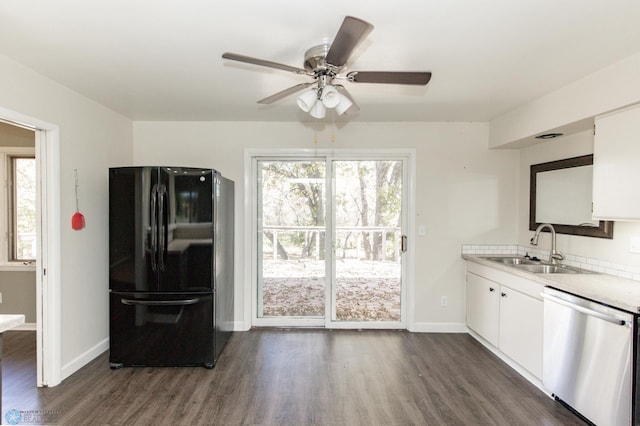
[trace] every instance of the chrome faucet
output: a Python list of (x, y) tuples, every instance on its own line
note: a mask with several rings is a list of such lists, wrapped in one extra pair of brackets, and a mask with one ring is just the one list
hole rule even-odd
[(548, 228), (551, 233), (551, 249), (549, 257), (549, 263), (555, 264), (564, 259), (564, 255), (556, 250), (556, 233), (553, 225), (547, 223), (541, 224), (536, 228), (534, 236), (530, 240), (530, 245), (537, 246), (538, 242), (538, 238), (540, 233), (544, 228)]

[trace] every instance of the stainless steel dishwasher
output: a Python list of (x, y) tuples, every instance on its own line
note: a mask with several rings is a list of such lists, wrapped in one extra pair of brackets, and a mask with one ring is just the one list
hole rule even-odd
[(544, 300), (544, 326), (543, 385), (558, 400), (571, 408), (588, 420), (600, 426), (615, 425), (640, 425), (640, 416), (636, 415), (637, 410), (635, 384), (634, 357), (637, 353), (637, 315), (551, 288), (547, 287), (542, 295)]

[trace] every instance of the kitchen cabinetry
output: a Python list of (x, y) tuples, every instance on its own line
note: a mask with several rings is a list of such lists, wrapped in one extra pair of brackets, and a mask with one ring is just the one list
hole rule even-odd
[(640, 172), (638, 165), (640, 158), (640, 105), (595, 118), (594, 155), (593, 182), (593, 218), (601, 220), (636, 220), (640, 219)]
[(500, 308), (499, 345), (501, 351), (539, 378), (542, 378), (543, 308), (543, 302), (539, 300), (502, 285), (501, 287)]
[(542, 376), (543, 309), (543, 303), (540, 297), (543, 286), (527, 279), (476, 263), (467, 262), (467, 326), (499, 351), (540, 380)]
[(467, 326), (483, 337), (494, 346), (498, 346), (499, 338), (499, 297), (500, 285), (470, 272), (467, 276), (467, 303), (466, 320)]

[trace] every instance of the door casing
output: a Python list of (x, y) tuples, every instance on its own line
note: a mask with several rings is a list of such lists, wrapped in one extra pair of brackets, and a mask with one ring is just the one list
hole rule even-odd
[(60, 238), (60, 194), (55, 190), (55, 183), (60, 181), (60, 149), (59, 126), (0, 107), (0, 118), (9, 124), (34, 130), (35, 134), (36, 166), (37, 183), (36, 188), (36, 229), (39, 245), (36, 262), (36, 351), (37, 379), (36, 383), (38, 387), (55, 386), (62, 381), (61, 350), (61, 341)]

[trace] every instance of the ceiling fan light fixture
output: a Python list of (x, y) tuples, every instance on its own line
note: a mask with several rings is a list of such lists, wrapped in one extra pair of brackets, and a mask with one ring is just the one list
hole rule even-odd
[(326, 109), (324, 105), (321, 101), (316, 101), (314, 105), (312, 107), (309, 112), (312, 117), (317, 119), (321, 119), (325, 117), (326, 113)]
[(305, 91), (297, 98), (297, 104), (301, 110), (305, 112), (309, 112), (314, 106), (317, 102), (317, 92), (315, 88), (310, 89)]
[(338, 93), (339, 102), (337, 106), (335, 108), (336, 114), (341, 115), (347, 111), (353, 104), (353, 102), (346, 96), (341, 93)]
[(334, 108), (338, 106), (341, 101), (340, 95), (336, 88), (331, 85), (326, 85), (322, 90), (321, 98), (320, 98), (322, 102), (326, 108)]

